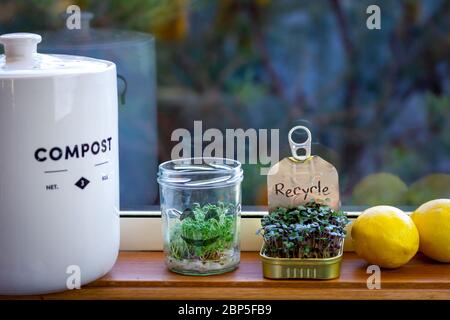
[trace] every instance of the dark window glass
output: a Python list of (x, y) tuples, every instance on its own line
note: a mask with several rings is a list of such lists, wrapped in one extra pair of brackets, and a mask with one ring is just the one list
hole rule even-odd
[[(69, 1), (92, 13), (90, 49), (84, 52), (76, 48), (73, 33), (63, 33), (64, 21), (58, 16), (70, 4), (66, 1), (48, 0), (0, 0), (0, 32), (39, 31), (54, 32), (42, 45), (43, 51), (90, 55), (114, 60), (119, 66), (119, 92), (127, 94), (120, 96), (121, 180), (121, 201), (124, 209), (137, 209), (158, 203), (156, 176), (157, 163), (170, 159), (172, 147), (177, 143), (170, 140), (173, 129), (184, 128), (193, 131), (194, 121), (201, 120), (203, 129), (251, 128), (280, 129), (280, 158), (290, 155), (286, 133), (295, 124), (307, 124), (313, 133), (313, 152), (333, 163), (339, 170), (343, 205), (353, 206), (385, 204), (415, 207), (427, 200), (450, 196), (450, 15), (450, 1), (376, 1), (381, 9), (381, 30), (369, 30), (366, 26), (368, 1), (207, 0), (151, 0)], [(266, 205), (266, 177), (260, 175), (259, 166), (246, 164), (243, 186), (243, 203), (247, 205)], [(154, 35), (155, 43), (145, 35), (134, 33), (141, 32)]]

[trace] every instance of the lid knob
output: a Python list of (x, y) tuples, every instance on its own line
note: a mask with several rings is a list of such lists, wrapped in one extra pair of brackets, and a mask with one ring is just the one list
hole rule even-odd
[(6, 58), (6, 63), (18, 63), (31, 64), (34, 62), (34, 58), (37, 52), (37, 44), (41, 42), (42, 39), (40, 35), (31, 33), (12, 33), (10, 34), (5, 34), (0, 36), (0, 43), (3, 44)]

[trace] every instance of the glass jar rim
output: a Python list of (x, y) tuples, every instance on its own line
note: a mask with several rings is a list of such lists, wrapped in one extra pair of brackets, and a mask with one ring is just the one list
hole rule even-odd
[(158, 178), (158, 183), (163, 186), (167, 186), (183, 188), (207, 188), (220, 187), (237, 184), (241, 182), (243, 178), (243, 170), (240, 162), (236, 160), (226, 158), (208, 157), (194, 157), (192, 158), (181, 158), (164, 162), (159, 165)]

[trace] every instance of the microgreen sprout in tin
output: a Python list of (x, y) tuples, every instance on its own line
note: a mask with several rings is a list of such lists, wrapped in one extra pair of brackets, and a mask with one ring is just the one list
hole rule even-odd
[(340, 211), (334, 211), (330, 207), (313, 202), (290, 209), (280, 207), (271, 212), (261, 220), (262, 228), (258, 230), (258, 234), (262, 234), (265, 244), (263, 253), (270, 257), (283, 258), (328, 258), (337, 256), (340, 252), (346, 232), (344, 228), (347, 224), (348, 220), (344, 212)]

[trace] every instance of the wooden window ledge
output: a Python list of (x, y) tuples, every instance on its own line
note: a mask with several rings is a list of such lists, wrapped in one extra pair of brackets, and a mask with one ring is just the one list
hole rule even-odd
[(162, 252), (128, 252), (120, 252), (118, 261), (112, 270), (102, 278), (86, 286), (81, 289), (46, 295), (26, 297), (12, 297), (18, 299), (28, 298), (39, 299), (162, 299), (166, 300), (183, 299), (341, 299), (450, 299), (450, 265), (434, 262), (421, 255), (416, 256), (410, 263), (398, 269), (381, 271), (381, 289), (368, 290), (366, 283), (369, 276), (366, 272), (367, 264), (354, 253), (346, 252), (343, 260), (340, 278), (333, 280), (283, 280), (279, 281), (264, 279), (258, 252), (243, 252), (240, 266), (236, 271), (221, 275), (201, 277), (179, 275), (168, 271), (164, 264)]

